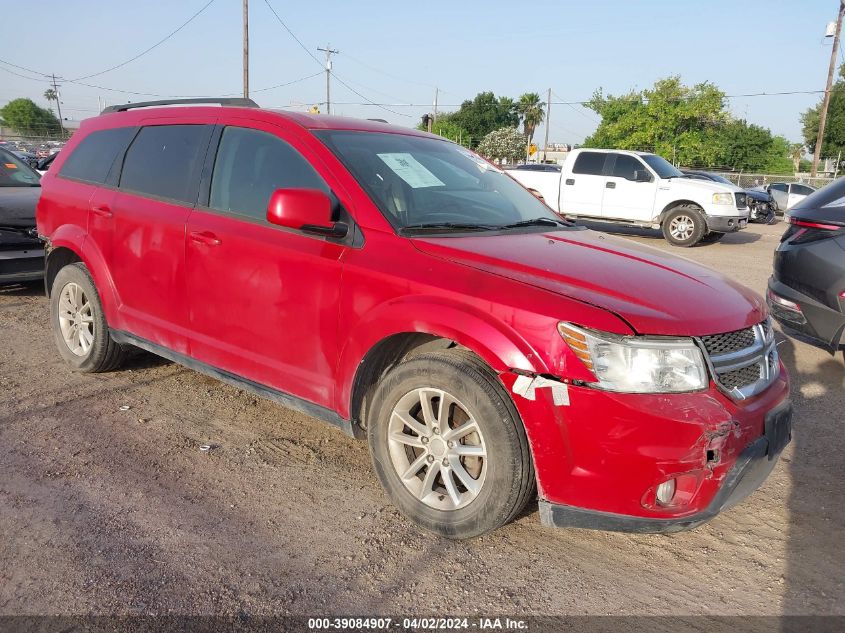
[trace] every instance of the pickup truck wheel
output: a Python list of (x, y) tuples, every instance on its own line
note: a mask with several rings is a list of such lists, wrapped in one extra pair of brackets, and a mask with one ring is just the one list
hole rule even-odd
[(689, 247), (698, 243), (706, 233), (706, 223), (699, 209), (691, 205), (681, 205), (671, 210), (664, 219), (662, 226), (662, 231), (665, 239), (674, 246)]
[(523, 508), (534, 492), (534, 474), (525, 431), (512, 402), (494, 374), (472, 354), (452, 350), (416, 356), (396, 366), (377, 387), (369, 417), (368, 438), (375, 471), (387, 494), (402, 513), (422, 528), (448, 538), (471, 538), (493, 530), (513, 519)]
[(50, 296), (51, 323), (58, 350), (66, 362), (76, 371), (91, 373), (109, 371), (119, 366), (126, 356), (126, 350), (111, 339), (97, 291), (85, 264), (75, 263), (61, 269), (55, 277)]
[(710, 232), (705, 235), (699, 242), (703, 244), (708, 244), (715, 243), (721, 240), (725, 235), (725, 233), (715, 232)]

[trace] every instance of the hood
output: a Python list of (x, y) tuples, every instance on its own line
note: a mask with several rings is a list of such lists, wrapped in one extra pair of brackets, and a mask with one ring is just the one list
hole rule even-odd
[(0, 187), (0, 226), (11, 226), (27, 228), (35, 226), (35, 208), (41, 193), (41, 187)]
[(415, 238), (412, 243), (422, 252), (527, 284), (609, 310), (627, 321), (638, 334), (697, 336), (734, 331), (762, 321), (767, 313), (763, 300), (750, 290), (715, 271), (683, 258), (628, 240), (588, 230), (574, 230), (462, 237)]
[(745, 190), (737, 186), (714, 181), (689, 178), (672, 178), (671, 183), (680, 183), (685, 187), (696, 188), (704, 192), (719, 192), (744, 193)]
[(761, 190), (746, 190), (747, 197), (756, 201), (765, 202), (771, 201), (771, 197), (769, 193)]

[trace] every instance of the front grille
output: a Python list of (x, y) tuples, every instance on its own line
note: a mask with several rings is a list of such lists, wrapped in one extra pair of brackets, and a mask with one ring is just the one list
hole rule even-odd
[(735, 193), (735, 196), (737, 208), (741, 209), (746, 208), (747, 204), (746, 195), (745, 193)]
[(756, 382), (760, 377), (760, 366), (756, 364), (744, 367), (740, 369), (729, 371), (719, 375), (719, 379), (723, 386), (729, 390), (736, 388), (741, 388)]
[(705, 348), (717, 385), (731, 397), (737, 400), (748, 398), (761, 392), (773, 382), (778, 375), (779, 363), (771, 322), (768, 320), (748, 328), (721, 334), (700, 337), (701, 342)]
[(719, 355), (738, 351), (749, 347), (753, 345), (755, 340), (753, 329), (748, 329), (735, 331), (727, 333), (700, 337), (710, 355)]

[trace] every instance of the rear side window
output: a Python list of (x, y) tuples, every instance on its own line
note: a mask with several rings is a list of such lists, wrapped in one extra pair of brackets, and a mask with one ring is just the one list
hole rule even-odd
[(68, 157), (62, 166), (59, 176), (100, 184), (105, 183), (110, 170), (117, 156), (123, 151), (135, 132), (135, 128), (125, 127), (97, 131), (93, 132), (84, 138)]
[(578, 174), (597, 175), (601, 175), (603, 170), (606, 154), (595, 152), (582, 152), (577, 158), (573, 167), (573, 173)]
[(644, 166), (640, 161), (633, 157), (628, 155), (618, 154), (614, 165), (612, 176), (623, 178), (630, 180), (635, 180), (635, 171), (640, 170), (645, 170)]
[(282, 139), (259, 130), (235, 127), (226, 127), (220, 142), (213, 172), (209, 205), (213, 209), (235, 213), (258, 219), (265, 219), (270, 196), (277, 188), (299, 188), (318, 189), (330, 194), (328, 186), (303, 156)]
[(769, 187), (773, 190), (780, 191), (784, 193), (788, 192), (788, 186), (785, 184), (773, 184)]
[(808, 195), (812, 194), (815, 190), (807, 186), (799, 184), (792, 184), (792, 192), (801, 195)]
[(196, 171), (200, 160), (204, 155), (207, 144), (208, 125), (162, 125), (142, 128), (126, 153), (120, 181), (120, 189), (185, 203), (195, 203), (197, 194)]

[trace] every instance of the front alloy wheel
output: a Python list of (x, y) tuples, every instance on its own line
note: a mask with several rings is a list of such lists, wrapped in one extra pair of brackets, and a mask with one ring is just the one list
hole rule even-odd
[(454, 510), (464, 507), (475, 499), (483, 487), (487, 471), (487, 453), (483, 435), (478, 424), (459, 400), (444, 390), (420, 388), (407, 393), (394, 407), (388, 427), (389, 451), (393, 468), (408, 491), (429, 507), (444, 510)]

